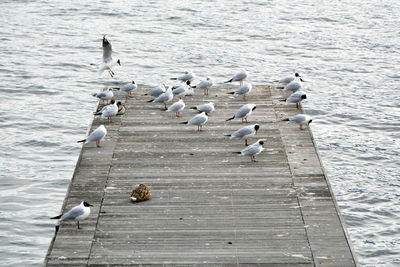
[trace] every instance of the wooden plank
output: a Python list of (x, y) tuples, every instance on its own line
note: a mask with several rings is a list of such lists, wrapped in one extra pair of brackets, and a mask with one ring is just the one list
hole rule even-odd
[[(226, 95), (234, 86), (223, 86), (216, 88), (213, 95), (204, 96), (198, 91), (194, 96), (185, 98), (186, 108), (180, 118), (165, 112), (160, 104), (146, 103), (151, 98), (140, 96), (150, 88), (144, 87), (138, 90), (135, 97), (126, 100), (127, 113), (114, 119), (114, 123), (110, 124), (100, 118), (94, 118), (91, 131), (103, 123), (109, 133), (99, 150), (92, 144), (84, 145), (64, 203), (65, 210), (85, 199), (94, 205), (90, 218), (80, 223), (83, 229), (77, 230), (74, 222), (61, 223), (60, 231), (54, 237), (45, 260), (47, 266), (73, 265), (106, 266), (136, 265), (163, 266), (336, 266), (357, 266), (354, 255), (312, 137), (310, 130), (300, 131), (297, 126), (280, 119), (300, 112), (292, 105), (283, 105), (279, 100), (283, 92), (269, 86), (254, 86), (248, 101), (244, 102), (240, 97)], [(258, 163), (250, 162), (249, 158), (232, 154), (244, 148), (244, 141), (225, 137), (241, 127), (254, 123), (261, 124), (259, 132), (248, 141), (252, 143), (259, 139), (265, 139), (265, 151), (257, 156)], [(188, 108), (213, 100), (218, 105), (201, 133), (196, 131), (197, 127), (178, 124), (198, 114)], [(131, 189), (143, 182), (152, 189), (152, 198), (147, 202), (133, 203), (129, 200)], [(226, 122), (244, 103), (256, 103), (257, 107), (247, 124), (237, 120)], [(117, 99), (125, 100), (125, 94), (115, 93)]]

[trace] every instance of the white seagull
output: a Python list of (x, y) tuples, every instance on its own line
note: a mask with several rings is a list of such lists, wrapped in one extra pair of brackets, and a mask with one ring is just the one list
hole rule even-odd
[(208, 116), (204, 113), (206, 112), (203, 112), (195, 116), (191, 119), (190, 120), (185, 122), (181, 122), (181, 124), (193, 125), (197, 125), (198, 127), (198, 131), (203, 131), (202, 128), (203, 125), (207, 122), (208, 118)]
[[(80, 229), (79, 221), (81, 221), (87, 218), (90, 214), (90, 207), (94, 205), (92, 205), (85, 201), (81, 201), (80, 205), (74, 207), (67, 212), (63, 214), (50, 218), (51, 219), (59, 219), (59, 222), (67, 220), (76, 220), (77, 222), (77, 228)], [(58, 229), (57, 224), (56, 228), (56, 232)]]
[(166, 91), (165, 86), (164, 84), (161, 84), (153, 88), (144, 95), (148, 95), (152, 96), (157, 97), (164, 93)]
[(92, 96), (96, 97), (101, 100), (103, 100), (103, 104), (105, 100), (106, 101), (111, 100), (114, 96), (112, 87), (107, 89), (105, 91), (97, 93), (93, 93)]
[(202, 89), (204, 89), (204, 95), (208, 95), (209, 91), (208, 93), (209, 87), (210, 89), (213, 85), (214, 84), (212, 79), (209, 77), (207, 77), (206, 80), (202, 80), (201, 82), (196, 85), (191, 88)]
[(208, 115), (215, 110), (215, 104), (212, 102), (208, 102), (210, 103), (203, 104), (195, 107), (192, 107), (190, 108), (198, 111), (201, 113), (201, 112), (205, 112)]
[(253, 124), (255, 125), (247, 126), (243, 127), (233, 133), (229, 135), (225, 135), (230, 137), (230, 139), (237, 138), (245, 139), (245, 145), (248, 146), (248, 138), (255, 135), (259, 129), (261, 127), (257, 124)]
[(296, 108), (299, 108), (299, 104), (302, 100), (307, 99), (307, 98), (306, 94), (302, 91), (297, 91), (289, 96), (289, 98), (282, 100), (279, 101), (284, 101), (287, 103), (285, 104), (296, 103)]
[(187, 70), (184, 74), (176, 78), (171, 78), (171, 80), (178, 80), (183, 82), (192, 81), (193, 81), (196, 76), (193, 72), (187, 72)]
[(120, 90), (128, 93), (128, 97), (133, 97), (132, 93), (136, 88), (137, 90), (137, 83), (136, 85), (135, 81), (131, 81), (133, 82), (131, 83), (126, 84), (121, 87), (116, 87), (112, 89), (115, 89)]
[(107, 118), (108, 122), (112, 123), (112, 117), (117, 115), (118, 111), (118, 107), (115, 100), (113, 98), (111, 101), (111, 104), (103, 107), (101, 111), (94, 114), (95, 115), (101, 115), (102, 118)]
[(246, 97), (250, 93), (252, 89), (252, 84), (250, 83), (246, 83), (248, 84), (245, 84), (239, 87), (236, 91), (227, 93), (229, 94), (242, 95), (243, 99), (243, 100), (247, 100)]
[(167, 110), (167, 108), (166, 103), (169, 102), (173, 99), (172, 86), (169, 86), (169, 87), (166, 92), (160, 95), (156, 98), (148, 101), (149, 102), (159, 103), (163, 103), (165, 106), (165, 110)]
[(244, 69), (242, 70), (236, 74), (235, 75), (233, 78), (225, 82), (226, 83), (228, 83), (238, 81), (240, 82), (240, 86), (243, 85), (243, 81), (247, 78), (248, 75), (246, 70)]
[(174, 95), (180, 97), (180, 98), (186, 95), (187, 93), (188, 87), (190, 87), (190, 81), (188, 81), (190, 80), (186, 81), (186, 83), (174, 89), (173, 92)]
[(239, 118), (243, 119), (242, 120), (242, 122), (248, 122), (247, 117), (249, 117), (254, 110), (256, 109), (256, 105), (254, 104), (246, 104), (239, 108), (239, 109), (236, 114), (232, 117), (226, 120), (227, 121)]
[(264, 146), (264, 141), (262, 140), (258, 140), (258, 141), (251, 145), (245, 148), (239, 152), (233, 152), (236, 154), (245, 155), (250, 156), (252, 162), (256, 162), (255, 155), (257, 155), (261, 153), (264, 149), (263, 144)]
[(181, 98), (180, 100), (171, 105), (166, 111), (167, 112), (171, 112), (171, 111), (176, 113), (176, 117), (180, 117), (180, 112), (185, 108), (185, 104)]
[(105, 129), (104, 125), (101, 125), (97, 128), (85, 139), (78, 141), (78, 143), (83, 142), (86, 144), (95, 141), (98, 148), (100, 148), (100, 141), (106, 136), (107, 132), (106, 127)]
[(300, 73), (296, 73), (293, 75), (291, 75), (283, 78), (278, 81), (279, 83), (287, 85), (285, 84), (287, 84), (294, 80), (297, 77), (302, 77), (298, 74)]
[(119, 59), (115, 60), (112, 57), (112, 45), (106, 38), (104, 34), (102, 43), (103, 51), (103, 62), (100, 68), (100, 73), (101, 73), (106, 70), (108, 71), (112, 78), (116, 74), (113, 72), (112, 67), (117, 64), (121, 65), (121, 63)]
[(309, 125), (312, 121), (312, 117), (308, 115), (304, 114), (300, 114), (293, 116), (289, 118), (284, 119), (281, 121), (289, 121), (297, 123), (300, 125), (300, 130), (304, 130), (303, 125)]

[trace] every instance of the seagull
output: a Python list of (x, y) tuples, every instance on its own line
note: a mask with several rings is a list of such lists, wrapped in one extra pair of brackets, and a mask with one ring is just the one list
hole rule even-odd
[(112, 78), (115, 74), (111, 68), (115, 65), (117, 64), (121, 65), (121, 63), (119, 59), (118, 60), (114, 60), (112, 57), (112, 45), (106, 38), (104, 34), (102, 43), (103, 51), (103, 62), (100, 69), (100, 73), (101, 73), (106, 70), (108, 71)]
[(292, 75), (286, 77), (279, 80), (278, 82), (282, 84), (286, 84), (285, 85), (290, 83), (292, 81), (297, 77), (302, 77), (298, 74), (300, 73), (294, 73), (296, 74)]
[(153, 88), (144, 95), (148, 95), (156, 97), (160, 96), (160, 95), (166, 91), (165, 86), (164, 84), (160, 84), (162, 85), (158, 85), (158, 86)]
[(126, 107), (123, 105), (121, 101), (118, 101), (117, 104), (118, 108), (118, 112), (117, 115), (121, 115), (125, 114), (126, 110)]
[(307, 98), (306, 94), (302, 91), (297, 91), (289, 96), (289, 98), (281, 100), (279, 101), (285, 101), (286, 103), (287, 104), (292, 103), (296, 103), (296, 108), (299, 108), (299, 103), (303, 100)]
[(252, 162), (256, 162), (255, 155), (257, 155), (261, 153), (264, 149), (263, 144), (264, 146), (264, 141), (262, 140), (258, 140), (258, 141), (251, 145), (245, 148), (239, 152), (234, 152), (235, 154), (246, 155), (250, 156)]
[(186, 83), (180, 86), (173, 90), (173, 94), (176, 96), (180, 97), (180, 98), (186, 95), (188, 88), (189, 86), (190, 88), (190, 81), (188, 81), (190, 80), (186, 81)]
[(302, 88), (302, 84), (303, 80), (299, 77), (295, 77), (295, 79), (288, 84), (282, 89), (285, 91), (290, 91), (295, 92), (301, 89)]
[(299, 124), (300, 126), (300, 130), (301, 130), (305, 129), (301, 126), (305, 125), (309, 125), (312, 121), (312, 117), (308, 115), (304, 114), (300, 114), (293, 116), (289, 118), (284, 119), (281, 121), (291, 121)]
[(103, 109), (99, 112), (98, 112), (93, 115), (101, 115), (102, 118), (107, 118), (108, 122), (110, 123), (114, 122), (112, 121), (112, 117), (117, 115), (118, 111), (118, 107), (114, 99), (112, 99), (111, 102), (111, 104), (103, 107)]
[(166, 92), (162, 94), (156, 98), (148, 101), (148, 102), (163, 103), (164, 103), (165, 107), (165, 110), (167, 110), (167, 108), (166, 103), (171, 101), (173, 99), (172, 86), (169, 86), (169, 87)]
[(204, 89), (204, 95), (208, 95), (208, 92), (209, 88), (213, 86), (213, 80), (209, 77), (207, 77), (206, 80), (202, 80), (201, 82), (191, 88), (202, 89)]
[(135, 202), (144, 201), (150, 199), (151, 195), (151, 190), (144, 184), (140, 184), (139, 186), (132, 190), (131, 197), (130, 197), (133, 202)]
[(176, 117), (180, 117), (180, 112), (185, 108), (185, 104), (181, 98), (180, 100), (171, 105), (166, 111), (166, 112), (170, 112), (172, 111), (176, 113)]
[(126, 84), (121, 87), (116, 87), (112, 89), (115, 89), (127, 92), (128, 93), (128, 97), (133, 97), (132, 93), (137, 87), (137, 83), (136, 85), (135, 81), (131, 81), (133, 82), (131, 83)]
[(254, 110), (256, 109), (256, 105), (254, 104), (245, 104), (240, 108), (234, 116), (226, 120), (227, 121), (239, 118), (243, 119), (242, 120), (243, 123), (245, 121), (248, 122), (247, 117), (249, 117)]
[(244, 85), (243, 84), (243, 80), (245, 80), (246, 79), (248, 75), (246, 70), (244, 69), (242, 70), (236, 74), (235, 75), (233, 78), (225, 82), (226, 83), (228, 83), (238, 81), (240, 82), (240, 86)]
[(245, 139), (245, 145), (248, 146), (248, 138), (255, 135), (259, 129), (261, 127), (257, 124), (254, 124), (254, 125), (242, 127), (242, 128), (229, 135), (224, 135), (226, 136), (230, 136), (230, 139), (237, 138)]
[(101, 100), (103, 100), (103, 104), (105, 100), (106, 101), (111, 100), (114, 96), (112, 87), (107, 89), (105, 91), (97, 93), (93, 93), (92, 96), (96, 97)]
[(85, 144), (96, 141), (96, 145), (99, 149), (101, 147), (100, 145), (100, 141), (103, 140), (107, 133), (107, 131), (103, 124), (101, 125), (97, 128), (85, 139), (78, 141), (78, 143), (83, 142)]
[(243, 99), (243, 100), (247, 100), (246, 97), (251, 91), (252, 89), (252, 84), (250, 83), (246, 83), (248, 84), (245, 84), (239, 87), (236, 91), (227, 93), (230, 94), (242, 95)]
[(212, 102), (208, 102), (210, 103), (203, 104), (196, 107), (192, 107), (190, 108), (198, 111), (201, 113), (201, 112), (205, 112), (208, 115), (215, 110), (215, 104)]
[(179, 80), (183, 82), (192, 81), (193, 81), (196, 76), (193, 72), (187, 72), (187, 70), (184, 74), (176, 78), (171, 78), (171, 80)]
[(197, 125), (198, 127), (198, 131), (203, 131), (202, 128), (203, 125), (207, 122), (208, 118), (208, 116), (204, 113), (206, 112), (203, 112), (195, 116), (191, 119), (190, 120), (185, 122), (181, 122), (180, 124)]
[[(59, 222), (67, 220), (76, 220), (77, 222), (77, 228), (80, 229), (79, 221), (86, 219), (90, 214), (90, 207), (94, 205), (92, 205), (85, 201), (81, 201), (80, 205), (76, 206), (71, 209), (66, 213), (50, 218), (51, 219), (59, 219)], [(55, 229), (58, 230), (58, 224)]]

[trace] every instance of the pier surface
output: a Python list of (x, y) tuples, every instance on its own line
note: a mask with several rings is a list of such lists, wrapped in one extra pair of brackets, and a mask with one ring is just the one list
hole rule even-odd
[[(152, 97), (142, 96), (149, 88), (141, 87), (125, 103), (127, 110), (125, 115), (114, 118), (114, 123), (107, 123), (107, 119), (95, 118), (90, 132), (103, 123), (109, 132), (99, 149), (92, 143), (83, 146), (62, 210), (67, 210), (84, 200), (94, 205), (90, 217), (81, 223), (81, 230), (76, 229), (76, 223), (72, 221), (63, 222), (51, 242), (44, 264), (48, 266), (122, 266), (126, 265), (163, 266), (357, 266), (355, 256), (330, 186), (320, 161), (311, 132), (307, 129), (300, 131), (298, 125), (280, 120), (302, 112), (293, 105), (284, 105), (281, 101), (283, 91), (269, 86), (254, 86), (246, 102), (240, 97), (225, 94), (238, 86), (212, 87), (209, 96), (204, 96), (202, 90), (195, 91), (195, 95), (184, 99), (186, 106), (181, 118), (161, 110), (162, 104), (146, 103)], [(225, 121), (236, 113), (237, 109), (245, 103), (253, 103), (258, 106), (249, 119), (249, 124), (260, 123), (260, 131), (248, 141), (253, 143), (260, 139), (265, 139), (265, 150), (256, 157), (257, 163), (250, 162), (250, 157), (232, 154), (244, 148), (244, 140), (232, 139), (225, 136), (246, 125), (239, 120)], [(197, 132), (197, 126), (178, 124), (193, 117), (197, 112), (188, 108), (211, 101), (217, 104), (202, 132)], [(152, 198), (148, 201), (132, 203), (129, 197), (133, 188), (144, 182), (152, 191)], [(119, 93), (115, 98), (125, 100), (125, 93)]]

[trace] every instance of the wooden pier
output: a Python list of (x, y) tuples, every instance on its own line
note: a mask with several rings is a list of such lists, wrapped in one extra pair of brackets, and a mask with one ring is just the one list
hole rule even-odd
[[(63, 205), (63, 210), (67, 210), (84, 200), (94, 205), (90, 217), (81, 223), (82, 229), (78, 230), (74, 221), (63, 222), (51, 243), (43, 265), (50, 266), (243, 266), (358, 266), (335, 199), (323, 168), (310, 129), (301, 131), (297, 124), (285, 122), (280, 119), (302, 112), (293, 105), (285, 105), (278, 100), (282, 98), (282, 91), (269, 86), (255, 86), (246, 102), (241, 97), (228, 95), (237, 85), (211, 88), (209, 96), (204, 96), (202, 90), (195, 91), (195, 95), (184, 99), (186, 106), (181, 118), (161, 110), (164, 105), (146, 102), (152, 97), (142, 96), (149, 88), (141, 87), (125, 103), (127, 110), (125, 115), (114, 118), (114, 124), (95, 117), (90, 132), (103, 123), (109, 132), (99, 149), (92, 142), (83, 147)], [(240, 119), (226, 122), (244, 103), (253, 103), (258, 106), (249, 119), (250, 123), (260, 123), (260, 131), (248, 141), (252, 144), (259, 139), (265, 139), (265, 150), (256, 157), (257, 163), (251, 162), (249, 157), (232, 154), (244, 148), (244, 140), (232, 139), (225, 136), (244, 126)], [(197, 132), (197, 126), (178, 124), (193, 117), (197, 112), (188, 108), (211, 101), (217, 104), (202, 132)], [(149, 201), (133, 203), (129, 199), (132, 189), (143, 182), (152, 189), (152, 197)], [(119, 93), (115, 98), (125, 100), (125, 93)]]

